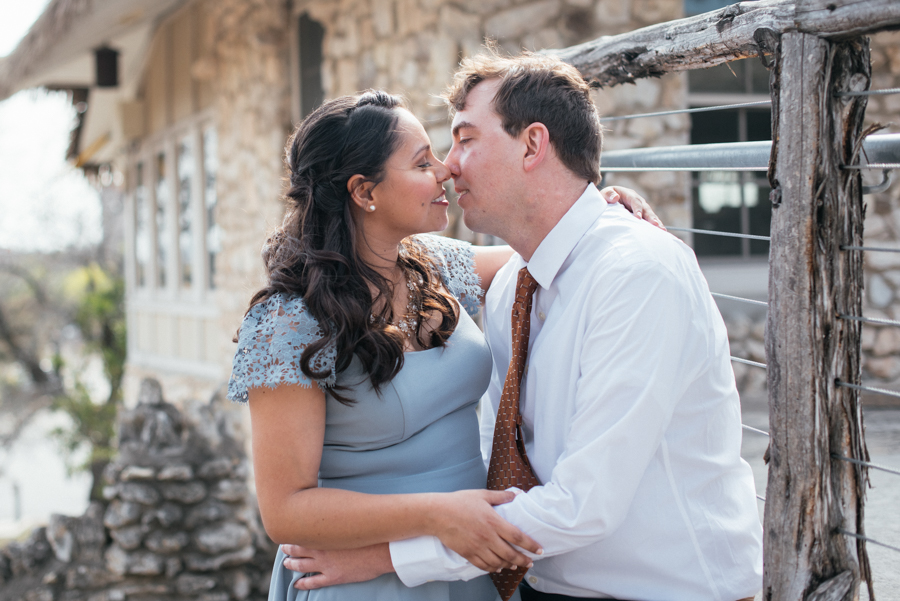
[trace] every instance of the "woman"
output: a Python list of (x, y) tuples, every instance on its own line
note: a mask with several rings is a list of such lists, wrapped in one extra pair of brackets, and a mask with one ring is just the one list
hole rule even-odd
[[(396, 97), (380, 92), (344, 97), (325, 103), (302, 123), (289, 143), (290, 207), (283, 225), (272, 237), (263, 253), (270, 281), (253, 298), (241, 328), (228, 397), (250, 404), (254, 463), (260, 511), (271, 539), (318, 549), (358, 548), (421, 535), (432, 535), (486, 571), (530, 563), (513, 545), (537, 553), (539, 545), (496, 515), (491, 506), (511, 500), (512, 493), (486, 491), (475, 408), (491, 377), (491, 356), (483, 336), (466, 311), (475, 311), (496, 270), (512, 255), (508, 248), (474, 248), (455, 240), (417, 234), (445, 229), (448, 223), (443, 185), (451, 173), (434, 155), (424, 128)], [(300, 575), (283, 568), (284, 553), (278, 551), (269, 599), (493, 600), (498, 596), (485, 576), (468, 582), (434, 582), (409, 590), (391, 573), (367, 582), (301, 592), (290, 586)]]

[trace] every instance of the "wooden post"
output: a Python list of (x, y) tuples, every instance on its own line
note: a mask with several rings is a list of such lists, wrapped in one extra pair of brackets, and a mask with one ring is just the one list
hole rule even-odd
[(765, 560), (763, 598), (768, 601), (857, 600), (860, 578), (870, 581), (865, 544), (838, 531), (862, 533), (865, 469), (835, 458), (841, 456), (867, 460), (858, 392), (838, 385), (837, 381), (860, 383), (860, 323), (837, 318), (839, 314), (861, 315), (862, 252), (840, 250), (841, 245), (861, 245), (864, 212), (859, 171), (841, 169), (841, 165), (859, 163), (865, 97), (837, 98), (835, 91), (868, 89), (870, 73), (867, 39), (833, 43), (810, 34), (794, 32), (782, 34), (772, 75), (773, 117), (773, 159), (769, 174), (773, 204), (767, 342), (770, 425), (769, 468), (764, 530)]

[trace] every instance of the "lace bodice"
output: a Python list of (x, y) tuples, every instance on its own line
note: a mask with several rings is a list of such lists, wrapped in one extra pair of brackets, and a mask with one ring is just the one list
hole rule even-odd
[[(227, 395), (232, 401), (247, 402), (249, 388), (265, 387), (273, 388), (281, 384), (296, 384), (311, 387), (313, 383), (300, 369), (301, 354), (308, 345), (321, 338), (323, 334), (316, 319), (309, 313), (302, 298), (277, 294), (251, 308), (242, 322)], [(474, 254), (469, 243), (434, 235), (418, 235), (410, 238), (410, 242), (422, 245), (434, 256), (444, 285), (471, 316), (478, 312), (482, 293), (479, 276), (474, 272)], [(323, 390), (335, 384), (335, 369), (336, 349), (330, 345), (315, 355), (313, 365), (314, 371), (330, 371), (330, 377), (314, 382)]]

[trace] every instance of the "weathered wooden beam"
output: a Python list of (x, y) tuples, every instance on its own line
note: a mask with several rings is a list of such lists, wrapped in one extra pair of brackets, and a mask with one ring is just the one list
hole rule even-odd
[(838, 319), (838, 314), (862, 315), (862, 253), (840, 250), (840, 245), (861, 245), (864, 212), (859, 171), (841, 170), (841, 164), (857, 164), (862, 143), (865, 97), (836, 98), (835, 91), (867, 90), (870, 79), (868, 41), (832, 42), (810, 34), (793, 32), (782, 35), (772, 75), (773, 117), (773, 150), (769, 176), (773, 192), (767, 333), (767, 355), (770, 422), (769, 470), (764, 521), (764, 600), (769, 601), (856, 600), (861, 576), (869, 582), (866, 548), (837, 530), (862, 533), (865, 470), (832, 457), (836, 455), (866, 460), (858, 392), (837, 385), (835, 381), (860, 382), (860, 322)]
[(735, 60), (770, 53), (778, 35), (792, 31), (808, 32), (830, 40), (847, 39), (880, 30), (900, 27), (900, 3), (896, 0), (802, 0), (798, 2), (779, 0), (761, 0), (753, 2), (743, 2), (696, 16), (651, 26), (615, 36), (602, 37), (592, 41), (560, 50), (545, 51), (575, 66), (589, 80), (604, 86), (631, 83), (640, 78), (660, 76), (667, 73), (709, 67)]

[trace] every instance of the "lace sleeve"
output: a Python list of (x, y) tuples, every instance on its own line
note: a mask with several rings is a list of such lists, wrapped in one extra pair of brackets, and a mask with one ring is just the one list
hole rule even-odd
[[(238, 346), (233, 362), (232, 374), (229, 380), (227, 398), (237, 402), (247, 402), (249, 388), (266, 387), (273, 388), (281, 384), (298, 384), (312, 387), (312, 381), (304, 375), (300, 367), (301, 354), (306, 346), (320, 338), (322, 334), (316, 319), (308, 313), (302, 298), (286, 298), (280, 293), (253, 307), (244, 318), (240, 329)], [(315, 371), (331, 370), (330, 374), (325, 380), (315, 380), (321, 389), (335, 384), (335, 350), (332, 345), (315, 355), (312, 366)]]
[(440, 273), (447, 290), (457, 298), (468, 313), (474, 316), (480, 309), (483, 292), (480, 279), (475, 270), (474, 254), (470, 243), (437, 235), (425, 234), (413, 236), (414, 240), (425, 247), (437, 260)]

